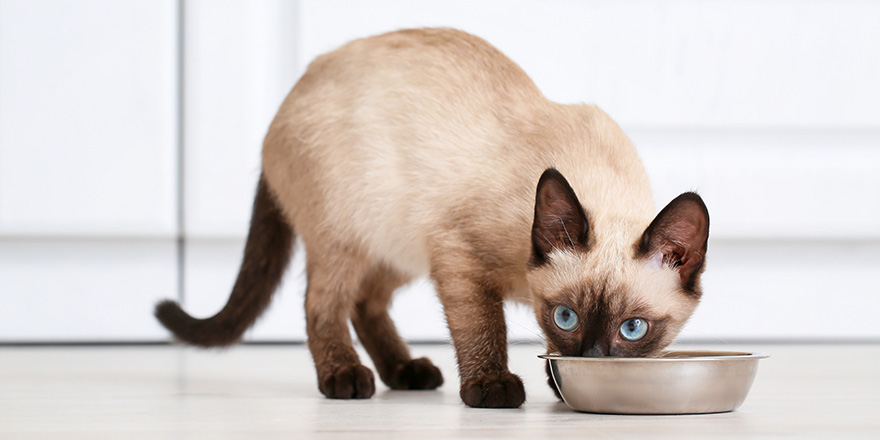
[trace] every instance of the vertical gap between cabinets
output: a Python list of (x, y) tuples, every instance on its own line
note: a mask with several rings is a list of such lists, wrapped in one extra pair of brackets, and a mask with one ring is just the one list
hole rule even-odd
[(177, 145), (177, 238), (176, 242), (177, 258), (177, 293), (178, 301), (182, 304), (185, 299), (185, 259), (186, 255), (185, 212), (185, 99), (184, 91), (185, 81), (185, 0), (177, 0), (177, 7)]

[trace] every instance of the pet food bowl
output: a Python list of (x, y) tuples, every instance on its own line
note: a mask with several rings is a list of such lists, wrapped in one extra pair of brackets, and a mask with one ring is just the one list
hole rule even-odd
[(552, 376), (566, 404), (574, 410), (593, 413), (618, 414), (692, 414), (713, 413), (733, 411), (743, 403), (754, 381), (759, 359), (768, 358), (764, 354), (718, 351), (668, 351), (655, 358), (575, 357), (552, 355), (538, 356), (549, 361)]

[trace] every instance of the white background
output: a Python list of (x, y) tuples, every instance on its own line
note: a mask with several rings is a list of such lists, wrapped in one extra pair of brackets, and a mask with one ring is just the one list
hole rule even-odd
[[(484, 37), (522, 66), (551, 100), (599, 104), (624, 127), (641, 152), (660, 206), (682, 191), (697, 189), (710, 206), (712, 231), (703, 302), (682, 337), (716, 341), (740, 339), (793, 340), (879, 339), (875, 315), (880, 301), (880, 3), (864, 1), (481, 1), (317, 1), (0, 0), (0, 342), (166, 340), (168, 335), (151, 318), (152, 304), (162, 298), (183, 298), (187, 310), (201, 317), (216, 312), (223, 305), (236, 275), (259, 168), (260, 142), (279, 104), (311, 59), (352, 39), (405, 27), (452, 26)], [(266, 317), (247, 336), (252, 340), (304, 340), (302, 255), (298, 256)], [(449, 336), (429, 283), (419, 282), (399, 294), (392, 310), (404, 337), (414, 340), (445, 340)], [(527, 308), (509, 308), (509, 331), (513, 339), (535, 338), (537, 329)]]

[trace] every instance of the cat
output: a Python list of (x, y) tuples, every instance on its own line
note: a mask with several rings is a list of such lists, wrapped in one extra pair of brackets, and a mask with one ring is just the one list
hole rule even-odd
[(670, 343), (699, 303), (709, 227), (708, 210), (699, 195), (686, 191), (655, 215), (649, 180), (633, 144), (606, 113), (592, 105), (562, 105), (547, 100), (521, 68), (484, 40), (453, 29), (412, 29), (356, 40), (313, 61), (282, 104), (263, 144), (262, 167), (241, 268), (227, 304), (213, 317), (195, 320), (171, 300), (158, 303), (155, 316), (181, 341), (201, 347), (235, 344), (267, 307), (289, 261), (296, 236), (301, 238), (307, 257), (306, 328), (321, 393), (330, 399), (369, 398), (375, 393), (374, 374), (358, 360), (348, 327), (350, 321), (383, 382), (392, 389), (435, 389), (443, 383), (441, 371), (426, 358), (413, 359), (386, 311), (395, 289), (428, 274), (443, 305), (458, 362), (461, 400), (471, 407), (519, 407), (526, 398), (522, 380), (508, 369), (503, 300), (531, 303), (546, 339), (548, 353), (576, 356), (653, 356)]

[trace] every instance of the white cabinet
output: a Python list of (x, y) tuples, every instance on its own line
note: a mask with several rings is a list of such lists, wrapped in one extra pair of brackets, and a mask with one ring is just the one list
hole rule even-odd
[(276, 111), (296, 80), (296, 3), (281, 0), (225, 1), (194, 0), (185, 2), (184, 15), (184, 152), (185, 230), (188, 237), (239, 237), (246, 232), (257, 181), (260, 173), (260, 154), (263, 138)]
[(548, 98), (561, 102), (589, 102), (600, 106), (619, 122), (639, 148), (652, 179), (659, 208), (682, 191), (699, 190), (713, 209), (713, 236), (732, 240), (758, 238), (808, 240), (880, 238), (880, 88), (876, 79), (880, 63), (880, 3), (801, 1), (704, 2), (697, 0), (629, 2), (438, 1), (413, 3), (401, 0), (361, 3), (338, 0), (301, 0), (300, 65), (352, 39), (406, 27), (455, 26), (484, 37), (523, 67)]
[(151, 316), (152, 304), (162, 297), (177, 297), (177, 263), (175, 247), (178, 221), (177, 200), (177, 85), (177, 6), (173, 0), (114, 1), (4, 0), (0, 4), (0, 341), (110, 341), (155, 340), (166, 336)]
[[(260, 145), (279, 104), (313, 58), (351, 40), (401, 28), (431, 26), (458, 27), (485, 38), (521, 65), (548, 97), (559, 102), (593, 102), (610, 113), (637, 144), (653, 183), (658, 209), (681, 191), (700, 190), (711, 210), (712, 232), (704, 301), (684, 335), (691, 338), (878, 338), (880, 329), (866, 320), (854, 320), (849, 304), (871, 310), (880, 298), (873, 275), (880, 266), (880, 131), (880, 3), (847, 0), (835, 2), (799, 0), (705, 2), (697, 0), (602, 1), (460, 0), (350, 2), (339, 0), (129, 0), (0, 0), (0, 342), (30, 340), (155, 340), (169, 337), (150, 316), (155, 300), (182, 296), (185, 308), (200, 317), (213, 314), (225, 303), (237, 273), (260, 165)], [(305, 339), (303, 255), (299, 252), (269, 312), (246, 337), (251, 340)], [(429, 283), (419, 282), (397, 296), (392, 311), (404, 337), (416, 340), (446, 340), (448, 336), (441, 310)], [(530, 309), (509, 307), (511, 337), (528, 338), (539, 334)]]
[(177, 271), (175, 242), (162, 240), (36, 240), (0, 240), (0, 342), (71, 342), (86, 341), (109, 342), (153, 341), (165, 338), (166, 333), (152, 316), (152, 309), (157, 300), (177, 295)]
[(710, 239), (706, 271), (703, 276), (704, 295), (698, 308), (682, 333), (683, 337), (693, 340), (701, 340), (721, 345), (736, 340), (878, 341), (880, 333), (871, 316), (880, 306), (880, 295), (875, 281), (880, 265), (880, 245), (875, 242), (839, 241), (809, 242), (762, 240), (714, 241)]
[(561, 102), (588, 102), (600, 105), (625, 127), (680, 127), (684, 128), (741, 127), (772, 127), (827, 128), (880, 127), (880, 89), (875, 85), (880, 65), (880, 3), (859, 1), (765, 0), (707, 2), (698, 0), (603, 1), (459, 0), (425, 1), (389, 0), (353, 3), (346, 0), (300, 0), (300, 58), (303, 63), (352, 39), (408, 27), (440, 26), (461, 28), (486, 39), (519, 64), (549, 98)]
[(0, 5), (0, 235), (57, 236), (172, 236), (176, 233), (177, 55), (176, 7), (174, 1), (48, 1), (4, 0)]
[[(244, 240), (214, 239), (206, 240), (196, 239), (189, 242), (186, 249), (186, 270), (184, 304), (187, 312), (198, 317), (208, 317), (218, 312), (227, 301), (237, 276), (244, 247)], [(290, 265), (279, 290), (273, 297), (270, 307), (253, 328), (245, 334), (245, 340), (278, 341), (305, 340), (306, 332), (304, 309), (305, 280), (304, 271), (304, 253), (298, 252)]]
[[(562, 102), (590, 102), (604, 108), (624, 127), (639, 148), (653, 183), (658, 209), (682, 191), (697, 190), (704, 195), (712, 213), (712, 240), (705, 282), (706, 297), (684, 336), (710, 340), (745, 338), (878, 338), (880, 330), (866, 322), (853, 322), (847, 304), (877, 308), (878, 290), (873, 279), (880, 263), (880, 106), (880, 87), (875, 79), (880, 68), (880, 3), (856, 2), (787, 1), (705, 2), (694, 0), (631, 2), (593, 1), (455, 1), (412, 2), (401, 0), (361, 3), (327, 0), (301, 0), (299, 66), (352, 39), (406, 27), (455, 26), (484, 37), (522, 66), (549, 98)], [(403, 334), (416, 339), (445, 339), (449, 333), (431, 317), (436, 305), (428, 286), (422, 285), (400, 297), (395, 312)], [(533, 317), (516, 310), (508, 331), (515, 337), (534, 336)]]
[[(260, 154), (263, 138), (275, 113), (297, 78), (296, 3), (282, 0), (224, 1), (193, 0), (185, 2), (184, 19), (185, 38), (184, 101), (184, 169), (185, 231), (187, 242), (185, 252), (184, 305), (187, 311), (198, 316), (211, 316), (225, 304), (237, 274), (260, 169)], [(301, 298), (304, 293), (301, 277), (288, 276), (284, 291), (277, 294), (266, 317), (247, 335), (247, 339), (276, 340), (305, 339), (305, 329)]]
[(850, 130), (816, 131), (809, 129), (757, 130), (745, 128), (736, 130), (665, 129), (657, 130), (630, 130), (629, 135), (638, 148), (651, 179), (658, 208), (682, 192), (696, 189), (706, 201), (711, 213), (711, 237), (729, 240), (855, 240), (880, 238), (880, 133), (867, 130)]
[[(287, 92), (282, 83), (266, 79), (258, 89), (253, 82), (274, 69), (300, 74), (313, 58), (353, 39), (407, 27), (446, 26), (462, 28), (485, 38), (519, 63), (551, 100), (597, 103), (622, 124), (640, 150), (654, 186), (658, 209), (682, 191), (700, 190), (712, 213), (712, 238), (703, 304), (683, 334), (690, 339), (880, 337), (877, 329), (862, 323), (851, 323), (844, 308), (829, 307), (829, 291), (845, 302), (877, 307), (871, 272), (880, 265), (880, 137), (876, 134), (880, 123), (880, 90), (873, 74), (880, 68), (880, 4), (849, 1), (703, 2), (692, 0), (638, 2), (429, 1), (386, 0), (366, 3), (326, 0), (300, 0), (295, 18), (296, 46), (285, 50), (288, 33), (280, 28), (275, 39), (257, 30), (278, 25), (268, 17), (261, 28), (248, 17), (266, 13), (266, 2), (253, 9), (227, 3), (225, 13), (213, 3), (194, 3), (203, 13), (188, 13), (201, 29), (190, 40), (189, 53), (198, 41), (198, 80), (188, 73), (188, 106), (187, 131), (188, 236), (202, 237), (188, 242), (186, 304), (200, 316), (214, 314), (224, 303), (237, 273), (258, 167), (258, 144), (280, 98)], [(392, 312), (404, 337), (417, 340), (444, 340), (449, 336), (430, 284), (421, 282), (398, 294)], [(302, 262), (297, 260), (265, 318), (247, 336), (251, 339), (304, 339)], [(529, 309), (509, 307), (509, 334), (515, 338), (533, 338), (539, 332)], [(216, 82), (231, 90), (221, 107), (209, 89)], [(294, 66), (272, 58), (296, 55)], [(226, 49), (224, 55), (204, 56), (219, 47)], [(238, 242), (211, 236), (238, 236)], [(250, 40), (252, 53), (240, 46)]]

